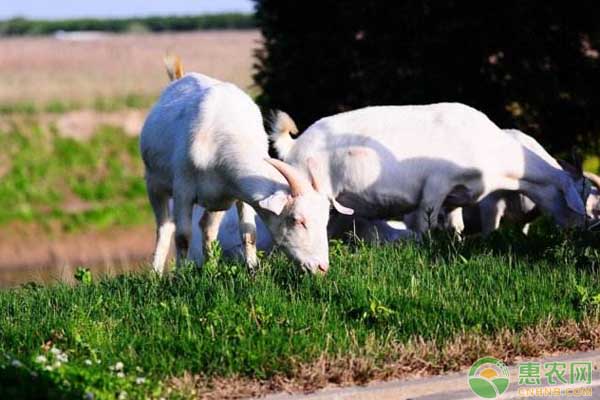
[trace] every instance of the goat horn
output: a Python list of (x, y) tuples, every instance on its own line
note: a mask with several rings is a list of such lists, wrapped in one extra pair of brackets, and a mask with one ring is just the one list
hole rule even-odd
[(311, 182), (312, 186), (316, 192), (321, 192), (321, 186), (320, 182), (318, 178), (318, 167), (314, 158), (310, 157), (307, 160), (307, 164), (309, 175)]
[(309, 190), (310, 186), (306, 179), (294, 168), (290, 165), (280, 160), (271, 158), (264, 159), (281, 173), (288, 183), (290, 187), (290, 191), (293, 197), (297, 197), (301, 195)]
[(584, 172), (584, 176), (592, 182), (596, 187), (600, 188), (600, 176), (597, 175), (593, 173), (589, 172), (585, 171), (587, 172)]

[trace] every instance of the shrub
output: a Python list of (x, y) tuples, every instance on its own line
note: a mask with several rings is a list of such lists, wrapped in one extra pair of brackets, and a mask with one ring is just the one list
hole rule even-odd
[(429, 103), (445, 101), (461, 101), (481, 110), (500, 126), (519, 128), (541, 140), (553, 151), (566, 151), (574, 144), (598, 147), (597, 138), (600, 131), (600, 119), (595, 111), (600, 108), (600, 98), (595, 92), (600, 84), (600, 30), (595, 20), (596, 3), (591, 0), (542, 3), (530, 0), (472, 2), (412, 0), (390, 1), (369, 0), (353, 2), (328, 0), (295, 2), (284, 2), (273, 0), (256, 0), (257, 21), (264, 37), (264, 48), (258, 51), (256, 82), (264, 91), (259, 100), (263, 106), (285, 109), (304, 127), (323, 116), (368, 105)]

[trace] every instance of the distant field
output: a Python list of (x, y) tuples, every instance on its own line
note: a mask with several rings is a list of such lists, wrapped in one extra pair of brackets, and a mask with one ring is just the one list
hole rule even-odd
[(250, 86), (253, 60), (252, 55), (260, 37), (258, 31), (212, 31), (207, 32), (144, 34), (106, 35), (99, 39), (76, 41), (44, 37), (8, 38), (0, 40), (0, 105), (25, 102), (37, 104), (46, 104), (53, 101), (89, 103), (100, 97), (108, 98), (132, 95), (156, 95), (165, 85), (167, 81), (161, 59), (168, 50), (181, 56), (188, 71), (197, 71), (221, 79), (233, 82), (245, 89)]

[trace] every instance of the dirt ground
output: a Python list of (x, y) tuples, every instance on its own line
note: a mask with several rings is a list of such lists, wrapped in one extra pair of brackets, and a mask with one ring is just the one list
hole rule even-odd
[(65, 100), (87, 101), (99, 97), (109, 97), (125, 95), (130, 93), (147, 94), (158, 94), (168, 81), (161, 60), (168, 50), (180, 55), (187, 71), (194, 71), (232, 82), (245, 89), (251, 85), (251, 79), (254, 49), (259, 46), (260, 34), (256, 31), (206, 31), (202, 32), (147, 34), (104, 35), (94, 40), (68, 41), (50, 37), (24, 37), (0, 39), (0, 103), (12, 103), (22, 101), (32, 101), (36, 103), (43, 103), (53, 100)]
[[(91, 138), (98, 128), (104, 125), (114, 126), (122, 128), (126, 134), (133, 136), (137, 136), (141, 131), (147, 112), (146, 110), (129, 109), (109, 112), (102, 112), (90, 109), (69, 111), (61, 114), (51, 113), (40, 113), (35, 116), (35, 123), (45, 129), (55, 126), (59, 135), (65, 137), (84, 140)], [(0, 131), (8, 132), (15, 127), (22, 125), (27, 127), (31, 116), (15, 114), (0, 119)]]
[(73, 273), (77, 267), (84, 266), (91, 269), (95, 274), (114, 273), (148, 267), (151, 257), (155, 240), (154, 225), (125, 228), (116, 228), (101, 232), (90, 231), (76, 234), (55, 234), (49, 235), (39, 226), (14, 223), (0, 230), (0, 286), (11, 287), (31, 281), (40, 282), (64, 281), (69, 282), (73, 280)]

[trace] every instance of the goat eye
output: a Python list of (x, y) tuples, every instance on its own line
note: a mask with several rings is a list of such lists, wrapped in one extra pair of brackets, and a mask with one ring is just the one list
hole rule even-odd
[(293, 223), (297, 226), (301, 226), (306, 227), (304, 218), (300, 217), (294, 217), (293, 219)]

